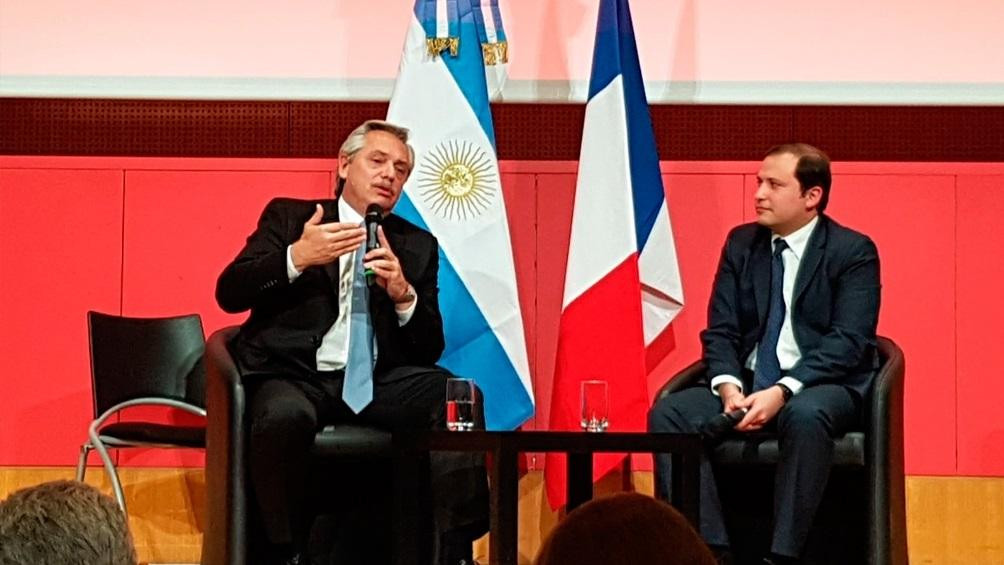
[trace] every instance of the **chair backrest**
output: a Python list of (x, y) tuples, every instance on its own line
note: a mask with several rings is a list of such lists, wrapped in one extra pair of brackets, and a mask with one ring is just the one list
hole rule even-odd
[(201, 320), (197, 314), (160, 318), (132, 318), (111, 315), (90, 311), (88, 317), (94, 409), (95, 418), (121, 402), (138, 398), (155, 397), (182, 401), (200, 407), (205, 407), (205, 370), (203, 360), (205, 341)]

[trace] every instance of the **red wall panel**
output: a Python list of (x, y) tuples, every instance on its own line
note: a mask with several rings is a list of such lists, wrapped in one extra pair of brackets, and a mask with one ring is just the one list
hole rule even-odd
[[(279, 196), (321, 199), (331, 196), (332, 174), (330, 170), (308, 171), (206, 171), (140, 170), (125, 172), (123, 283), (123, 314), (131, 316), (163, 316), (194, 312), (201, 313), (206, 335), (223, 326), (241, 323), (247, 314), (227, 315), (217, 307), (214, 297), (216, 279), (224, 266), (232, 260), (254, 228), (261, 211), (271, 198)], [(121, 463), (156, 466), (202, 465), (202, 451), (126, 450), (121, 455)], [(167, 420), (185, 419), (172, 414)], [(141, 414), (151, 418), (155, 413), (148, 411)]]
[(878, 246), (883, 288), (878, 332), (893, 339), (903, 348), (906, 360), (905, 427), (907, 472), (911, 474), (953, 474), (955, 470), (955, 408), (951, 400), (955, 396), (954, 361), (955, 355), (954, 308), (955, 284), (953, 271), (955, 246), (954, 177), (942, 175), (835, 174), (829, 212), (839, 223), (868, 234)]
[[(538, 280), (536, 267), (537, 215), (537, 204), (535, 196), (536, 175), (531, 173), (508, 173), (501, 176), (516, 272), (518, 293), (522, 315), (528, 360), (533, 387), (537, 390), (536, 349), (536, 289)], [(525, 428), (530, 429), (534, 423), (532, 418)]]
[(668, 199), (672, 225), (684, 289), (684, 307), (671, 325), (672, 340), (667, 340), (662, 336), (654, 342), (648, 357), (650, 367), (649, 388), (651, 395), (679, 370), (700, 358), (701, 350), (698, 334), (706, 326), (708, 301), (721, 249), (728, 231), (742, 221), (743, 210), (748, 204), (742, 193), (742, 174), (671, 174), (662, 176)]
[(552, 386), (557, 350), (558, 326), (561, 313), (568, 245), (570, 236), (572, 204), (574, 200), (576, 175), (572, 173), (547, 173), (536, 176), (537, 239), (535, 246), (537, 286), (536, 293), (536, 361), (535, 390), (536, 412), (533, 424), (536, 429), (545, 429), (549, 420)]
[[(957, 326), (958, 344), (956, 361), (957, 397), (958, 474), (1004, 476), (1004, 416), (1001, 411), (1000, 393), (1004, 364), (1004, 354), (1002, 324), (1004, 320), (1004, 296), (1001, 291), (1001, 282), (1004, 278), (1004, 236), (1000, 227), (1004, 213), (1004, 201), (1001, 190), (1004, 185), (1004, 174), (976, 176), (959, 176), (958, 181), (957, 215), (960, 220), (957, 227)], [(945, 396), (943, 403), (950, 403), (953, 398)]]
[(223, 326), (238, 323), (244, 319), (245, 314), (227, 315), (217, 308), (214, 297), (216, 279), (225, 265), (234, 258), (255, 226), (261, 211), (270, 199), (280, 196), (321, 199), (331, 197), (331, 170), (307, 171), (284, 171), (277, 164), (278, 171), (248, 171), (233, 170), (203, 171), (143, 170), (126, 172), (123, 272), (123, 314), (133, 316), (158, 316), (200, 311), (207, 334)]
[(55, 170), (0, 168), (0, 361), (0, 376), (4, 389), (0, 399), (0, 465), (55, 465), (75, 462), (81, 443), (87, 438), (87, 425), (93, 417), (91, 397), (86, 312), (92, 309), (118, 314), (120, 307), (120, 277), (122, 225), (122, 172), (113, 170)]
[[(217, 274), (242, 245), (267, 199), (279, 195), (319, 198), (329, 194), (333, 160), (80, 158), (1, 157), (0, 166), (0, 338), (0, 369), (10, 392), (0, 396), (0, 412), (18, 427), (0, 426), (0, 465), (72, 464), (91, 415), (85, 313), (89, 309), (143, 316), (200, 312), (207, 332), (242, 319), (219, 312), (211, 296)], [(838, 221), (872, 235), (880, 249), (884, 288), (880, 331), (901, 343), (907, 355), (907, 471), (912, 474), (1004, 474), (1004, 420), (997, 417), (989, 393), (1004, 370), (1004, 358), (996, 345), (1004, 304), (994, 291), (1001, 276), (1001, 236), (993, 231), (1002, 206), (994, 191), (1004, 182), (1004, 164), (837, 163), (831, 212)], [(575, 163), (503, 163), (502, 170), (538, 414), (526, 427), (543, 427), (547, 422), (575, 182)], [(686, 305), (668, 334), (658, 340), (649, 355), (651, 392), (700, 353), (698, 333), (703, 327), (708, 296), (724, 235), (732, 225), (752, 219), (753, 162), (675, 162), (662, 164), (683, 277)], [(149, 453), (123, 459), (130, 464), (151, 465), (198, 464), (202, 459)]]

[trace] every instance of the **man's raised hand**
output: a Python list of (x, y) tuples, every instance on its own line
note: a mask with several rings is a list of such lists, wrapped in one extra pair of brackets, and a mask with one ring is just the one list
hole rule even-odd
[(365, 239), (365, 229), (355, 224), (338, 222), (322, 223), (323, 209), (321, 205), (317, 204), (313, 215), (306, 221), (300, 238), (292, 246), (291, 253), (294, 267), (301, 272), (306, 268), (310, 266), (327, 264), (335, 260), (340, 256), (357, 250)]

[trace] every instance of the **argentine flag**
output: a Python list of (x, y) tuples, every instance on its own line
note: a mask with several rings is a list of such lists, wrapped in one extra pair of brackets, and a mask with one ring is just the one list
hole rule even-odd
[[(628, 0), (600, 0), (588, 101), (586, 108), (566, 271), (549, 428), (553, 430), (576, 430), (580, 428), (579, 393), (581, 380), (598, 379), (608, 380), (609, 429), (615, 431), (644, 431), (649, 399), (647, 388), (646, 348), (664, 330), (683, 306), (683, 293), (655, 140), (643, 83)], [(547, 453), (545, 469), (548, 497), (553, 508), (564, 504), (566, 483), (564, 454)], [(621, 462), (622, 454), (605, 454), (594, 457), (594, 476), (600, 477)]]
[(502, 430), (516, 428), (534, 413), (534, 403), (508, 223), (498, 167), (487, 80), (497, 81), (496, 68), (486, 77), (486, 62), (494, 66), (507, 60), (506, 41), (496, 0), (416, 0), (387, 120), (411, 129), (410, 141), (416, 152), (415, 167), (394, 212), (438, 237), (440, 248), (440, 308), (443, 314), (446, 345), (440, 364), (458, 375), (473, 378), (484, 393), (487, 429)]

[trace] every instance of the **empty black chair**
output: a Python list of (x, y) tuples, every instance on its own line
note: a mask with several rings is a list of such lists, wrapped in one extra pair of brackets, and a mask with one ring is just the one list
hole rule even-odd
[(124, 494), (108, 448), (153, 447), (203, 448), (205, 444), (205, 426), (184, 426), (155, 422), (133, 421), (120, 422), (115, 416), (123, 409), (139, 406), (163, 406), (205, 417), (204, 335), (200, 317), (196, 314), (163, 318), (129, 318), (93, 312), (88, 312), (94, 416), (88, 431), (88, 440), (82, 444), (77, 471), (77, 480), (83, 480), (86, 469), (86, 461), (91, 448), (99, 453), (110, 480), (119, 506), (126, 512)]
[[(862, 429), (847, 433), (835, 443), (834, 468), (862, 471), (864, 491), (857, 496), (864, 499), (867, 542), (865, 554), (870, 565), (903, 565), (908, 563), (905, 506), (905, 484), (903, 438), (903, 393), (905, 364), (902, 350), (890, 339), (878, 336), (878, 349), (881, 365), (869, 397), (865, 401), (865, 420)], [(779, 452), (776, 434), (756, 433), (744, 437), (730, 436), (715, 448), (711, 455), (713, 463), (726, 469), (777, 464)], [(695, 385), (706, 371), (705, 363), (698, 361), (683, 369), (661, 388), (655, 397), (657, 401), (666, 395)], [(725, 509), (727, 524), (729, 520), (729, 509)]]

